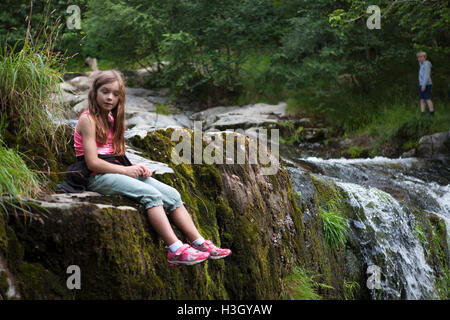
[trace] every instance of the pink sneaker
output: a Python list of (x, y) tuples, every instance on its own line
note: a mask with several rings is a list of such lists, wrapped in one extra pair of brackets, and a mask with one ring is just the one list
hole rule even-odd
[(177, 251), (173, 253), (168, 249), (168, 262), (169, 266), (186, 265), (194, 265), (207, 260), (210, 254), (206, 252), (199, 251), (195, 249), (188, 244), (183, 244)]
[(209, 240), (205, 240), (200, 246), (191, 245), (193, 248), (203, 252), (207, 252), (210, 254), (209, 258), (215, 260), (224, 258), (231, 254), (231, 250), (229, 249), (225, 249), (217, 247)]

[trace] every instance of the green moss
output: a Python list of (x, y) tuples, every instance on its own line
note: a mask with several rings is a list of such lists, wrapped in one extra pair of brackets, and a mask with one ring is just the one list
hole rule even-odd
[(35, 263), (22, 263), (19, 267), (17, 271), (18, 282), (22, 295), (24, 299), (45, 299), (64, 298), (68, 299), (70, 296), (65, 286), (65, 281), (46, 269), (42, 265)]
[(24, 255), (24, 249), (22, 245), (19, 241), (14, 231), (11, 227), (7, 226), (7, 242), (8, 246), (7, 249), (6, 258), (8, 263), (8, 267), (13, 273), (16, 269), (18, 265), (19, 266), (21, 263), (23, 259)]
[(282, 121), (284, 122), (279, 122), (277, 123), (277, 127), (280, 131), (280, 136), (279, 138), (281, 143), (288, 145), (292, 145), (299, 142), (303, 139), (303, 131), (304, 127), (300, 126), (296, 127), (296, 126), (293, 122), (289, 121)]
[(363, 266), (361, 262), (361, 257), (354, 256), (354, 252), (360, 252), (358, 248), (359, 244), (348, 240), (344, 233), (344, 238), (347, 239), (346, 245), (333, 250), (329, 250), (330, 244), (327, 244), (327, 237), (324, 231), (324, 222), (320, 213), (322, 207), (327, 213), (331, 209), (344, 219), (350, 219), (365, 220), (363, 212), (355, 211), (350, 205), (345, 194), (339, 190), (332, 180), (323, 177), (318, 175), (310, 174), (311, 181), (314, 188), (314, 207), (309, 209), (307, 224), (305, 222), (305, 240), (308, 244), (308, 255), (310, 262), (303, 265), (320, 276), (317, 282), (332, 286), (335, 289), (320, 288), (320, 294), (330, 299), (345, 299), (344, 279), (351, 282), (354, 281), (362, 284), (364, 280)]
[(413, 229), (416, 235), (419, 240), (419, 241), (422, 245), (422, 246), (426, 245), (426, 237), (424, 229), (421, 223), (419, 221)]
[(437, 277), (437, 281), (436, 285), (441, 299), (449, 299), (450, 295), (450, 284), (449, 261), (450, 261), (446, 227), (443, 221), (437, 216), (431, 213), (414, 208), (412, 211), (417, 220), (414, 230), (420, 242), (424, 249), (425, 257), (427, 262), (433, 269)]
[(180, 111), (176, 108), (170, 105), (162, 104), (156, 104), (156, 108), (155, 112), (159, 114), (167, 115), (174, 114), (178, 114), (179, 112)]
[(355, 145), (350, 145), (348, 148), (342, 151), (342, 155), (345, 157), (350, 158), (365, 158), (369, 156), (370, 149), (369, 148)]
[(315, 202), (319, 205), (323, 205), (327, 206), (330, 203), (337, 203), (343, 196), (332, 182), (331, 180), (326, 180), (317, 176), (313, 174), (310, 174), (311, 180), (315, 190)]

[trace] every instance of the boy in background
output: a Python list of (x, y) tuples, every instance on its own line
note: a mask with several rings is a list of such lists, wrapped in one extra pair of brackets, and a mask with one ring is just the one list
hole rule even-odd
[(425, 101), (428, 106), (430, 116), (434, 116), (434, 109), (433, 104), (431, 100), (431, 89), (432, 85), (431, 76), (431, 69), (432, 65), (430, 61), (427, 60), (427, 56), (425, 52), (422, 51), (417, 53), (417, 59), (419, 63), (419, 96), (422, 116), (426, 115), (425, 114)]

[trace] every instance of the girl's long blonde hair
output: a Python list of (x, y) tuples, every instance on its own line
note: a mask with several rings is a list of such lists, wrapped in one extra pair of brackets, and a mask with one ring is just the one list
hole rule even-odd
[(107, 71), (103, 71), (98, 74), (94, 80), (88, 94), (88, 106), (89, 112), (92, 116), (95, 122), (96, 134), (96, 141), (101, 144), (106, 144), (110, 127), (109, 121), (102, 116), (101, 109), (97, 102), (97, 92), (99, 88), (105, 84), (111, 83), (117, 81), (119, 85), (119, 97), (117, 106), (111, 110), (111, 112), (114, 118), (114, 123), (113, 130), (114, 134), (113, 138), (114, 154), (119, 156), (124, 155), (126, 150), (124, 141), (125, 123), (125, 86), (122, 74), (115, 70), (111, 70)]

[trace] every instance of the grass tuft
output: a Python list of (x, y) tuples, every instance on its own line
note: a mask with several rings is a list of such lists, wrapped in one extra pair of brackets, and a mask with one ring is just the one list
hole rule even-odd
[(62, 79), (57, 69), (59, 61), (57, 55), (43, 46), (32, 47), (28, 42), (22, 44), (19, 40), (13, 47), (7, 45), (0, 54), (0, 111), (1, 117), (0, 121), (3, 125), (0, 129), (7, 130), (14, 135), (32, 141), (39, 139), (39, 143), (48, 150), (56, 146), (55, 132), (57, 128), (52, 120), (63, 120), (65, 109), (54, 99), (54, 95), (60, 95), (59, 84)]
[(345, 245), (346, 241), (346, 235), (348, 227), (347, 224), (346, 219), (340, 215), (336, 209), (333, 207), (328, 210), (328, 211), (320, 207), (320, 214), (322, 219), (323, 231), (326, 243), (329, 248), (333, 250), (337, 249)]
[(281, 297), (282, 299), (297, 300), (320, 300), (323, 298), (316, 292), (320, 288), (334, 289), (331, 286), (321, 283), (316, 282), (315, 278), (317, 277), (308, 272), (304, 269), (298, 266), (296, 266), (291, 274), (282, 279), (283, 291)]

